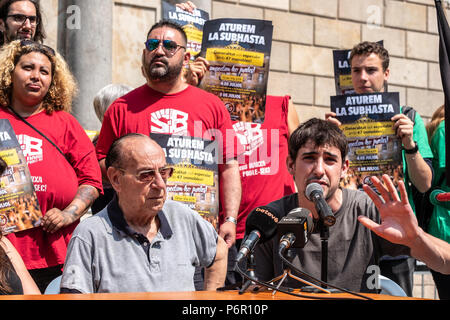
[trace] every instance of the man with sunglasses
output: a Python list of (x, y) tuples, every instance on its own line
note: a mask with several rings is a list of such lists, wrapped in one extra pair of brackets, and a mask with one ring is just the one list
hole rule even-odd
[(166, 21), (162, 21), (152, 26), (148, 33), (142, 56), (142, 72), (147, 80), (145, 84), (113, 102), (106, 112), (104, 118), (96, 147), (97, 155), (104, 178), (106, 178), (105, 158), (110, 146), (114, 140), (128, 133), (134, 132), (149, 135), (153, 133), (198, 137), (211, 140), (217, 140), (219, 148), (219, 186), (220, 194), (219, 233), (230, 247), (235, 243), (237, 214), (241, 197), (241, 186), (238, 165), (236, 159), (241, 149), (237, 138), (232, 127), (230, 115), (223, 103), (219, 98), (212, 94), (186, 83), (183, 77), (183, 68), (190, 62), (190, 53), (186, 51), (187, 38), (185, 33), (179, 25)]
[(0, 8), (0, 30), (3, 34), (0, 38), (0, 45), (19, 39), (27, 39), (42, 43), (45, 38), (45, 33), (44, 28), (41, 22), (42, 21), (39, 1), (35, 0), (8, 0), (3, 2)]
[(214, 290), (223, 285), (226, 269), (227, 246), (211, 224), (185, 205), (171, 200), (166, 200), (166, 182), (173, 172), (173, 168), (167, 166), (164, 151), (158, 144), (146, 135), (132, 133), (117, 139), (112, 145), (106, 157), (107, 176), (117, 194), (106, 208), (95, 215), (86, 219), (76, 228), (69, 244), (61, 284), (61, 293), (135, 292), (178, 291), (194, 291), (193, 277), (196, 265), (206, 267), (204, 290)]

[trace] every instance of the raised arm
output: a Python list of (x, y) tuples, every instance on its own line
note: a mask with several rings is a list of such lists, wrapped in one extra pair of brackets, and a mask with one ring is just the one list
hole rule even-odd
[(358, 219), (363, 225), (371, 230), (376, 234), (391, 242), (408, 246), (411, 250), (411, 255), (417, 259), (421, 260), (430, 268), (441, 273), (450, 274), (450, 244), (432, 236), (424, 231), (419, 226), (414, 213), (409, 203), (405, 187), (403, 181), (399, 181), (400, 199), (392, 181), (388, 175), (383, 175), (382, 179), (386, 187), (382, 185), (381, 181), (375, 177), (370, 178), (380, 194), (380, 197), (368, 185), (363, 186), (364, 190), (372, 200), (380, 212), (381, 220), (381, 225), (364, 216), (359, 216)]

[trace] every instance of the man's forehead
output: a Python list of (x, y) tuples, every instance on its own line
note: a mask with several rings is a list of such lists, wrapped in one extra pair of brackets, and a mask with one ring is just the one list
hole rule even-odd
[(380, 66), (382, 65), (382, 61), (378, 54), (374, 53), (366, 53), (368, 54), (356, 55), (352, 57), (351, 65), (352, 67), (365, 65), (365, 66), (369, 65)]
[(182, 37), (179, 31), (170, 27), (166, 26), (162, 26), (151, 31), (151, 32), (148, 37), (148, 39), (155, 38), (161, 39), (180, 40)]
[(25, 1), (17, 1), (11, 4), (8, 11), (9, 14), (13, 13), (18, 14), (16, 13), (23, 14), (32, 15), (36, 15), (36, 9), (35, 5), (31, 2), (27, 0), (23, 0)]
[(141, 139), (132, 139), (126, 147), (125, 146), (124, 152), (128, 155), (130, 159), (137, 163), (148, 161), (155, 161), (160, 162), (161, 160), (165, 162), (165, 155), (163, 149), (157, 144), (152, 140), (143, 138)]
[(299, 149), (298, 154), (326, 154), (340, 157), (340, 150), (338, 147), (330, 145), (329, 143), (321, 144), (323, 145), (317, 145), (314, 141), (310, 140)]

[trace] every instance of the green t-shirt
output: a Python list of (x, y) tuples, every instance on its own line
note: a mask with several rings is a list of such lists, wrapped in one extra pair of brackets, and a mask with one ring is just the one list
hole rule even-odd
[[(446, 171), (446, 156), (445, 133), (445, 121), (442, 121), (433, 135), (431, 141), (431, 147), (434, 157), (433, 161), (434, 177), (433, 186), (439, 182), (441, 175)], [(450, 243), (450, 210), (447, 209), (440, 206), (435, 206), (429, 223), (428, 232), (434, 236)], [(450, 193), (450, 188), (444, 180), (439, 189)]]
[[(423, 159), (424, 158), (433, 158), (433, 154), (428, 142), (428, 138), (426, 128), (424, 123), (421, 117), (417, 111), (415, 115), (415, 120), (413, 130), (413, 140), (417, 142), (419, 151)], [(411, 187), (409, 185), (410, 180), (407, 171), (407, 164), (404, 150), (402, 150), (403, 168), (404, 180), (409, 202), (413, 210), (415, 211), (415, 209)]]

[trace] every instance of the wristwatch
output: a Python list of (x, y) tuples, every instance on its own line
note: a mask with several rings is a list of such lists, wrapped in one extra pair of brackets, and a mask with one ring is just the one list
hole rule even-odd
[(403, 150), (404, 150), (406, 154), (414, 154), (418, 152), (418, 145), (416, 141), (414, 141), (415, 145), (412, 149), (405, 149), (403, 146)]
[(237, 220), (233, 217), (231, 216), (229, 216), (225, 218), (226, 223), (227, 222), (231, 222), (235, 224), (235, 225), (237, 224)]

